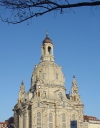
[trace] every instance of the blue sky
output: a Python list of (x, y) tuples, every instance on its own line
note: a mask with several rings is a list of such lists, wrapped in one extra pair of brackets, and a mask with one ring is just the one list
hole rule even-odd
[(46, 29), (49, 33), (49, 37), (52, 39), (54, 46), (54, 50), (55, 62), (60, 66), (61, 66), (66, 79), (66, 84), (67, 92), (68, 94), (71, 89), (73, 73), (74, 75), (75, 73), (77, 82), (79, 88), (79, 92), (82, 101), (85, 107), (83, 113), (91, 116), (95, 116), (100, 119), (100, 103), (99, 99), (100, 95), (99, 89), (100, 83), (100, 29), (100, 11), (95, 8), (91, 11), (91, 7), (87, 8), (73, 9), (75, 13), (72, 12), (63, 14), (62, 15), (58, 13), (56, 14), (53, 12), (37, 18), (34, 18), (28, 26), (26, 22), (15, 25), (9, 25), (0, 21), (0, 103), (0, 121), (4, 121), (14, 114), (12, 110), (14, 106), (17, 102), (20, 85), (23, 79), (27, 91), (29, 91), (32, 72), (34, 68), (34, 65), (40, 63), (41, 51), (41, 46), (42, 42), (46, 35)]

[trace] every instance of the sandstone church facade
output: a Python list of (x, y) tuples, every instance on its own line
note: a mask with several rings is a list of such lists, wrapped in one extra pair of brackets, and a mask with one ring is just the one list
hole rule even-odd
[(84, 106), (82, 102), (78, 93), (78, 88), (76, 80), (74, 75), (72, 82), (71, 93), (72, 94), (66, 94), (65, 81), (64, 75), (62, 72), (62, 68), (55, 63), (54, 58), (54, 46), (51, 39), (46, 34), (46, 38), (43, 40), (41, 48), (42, 55), (41, 56), (40, 63), (37, 65), (35, 65), (34, 70), (32, 74), (31, 81), (31, 86), (28, 92), (26, 94), (25, 89), (24, 82), (21, 83), (17, 104), (15, 105), (13, 110), (14, 112), (14, 128), (70, 128), (71, 126), (71, 121), (76, 121), (77, 123), (77, 128), (83, 128), (83, 112)]

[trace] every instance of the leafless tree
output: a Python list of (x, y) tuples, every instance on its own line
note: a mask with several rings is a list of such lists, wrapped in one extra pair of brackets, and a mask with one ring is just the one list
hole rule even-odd
[(59, 11), (61, 14), (65, 12), (69, 9), (71, 10), (72, 8), (76, 8), (84, 6), (89, 6), (87, 7), (92, 6), (90, 7), (94, 6), (98, 7), (100, 4), (100, 0), (92, 0), (88, 1), (88, 2), (83, 0), (82, 2), (78, 2), (74, 3), (74, 0), (70, 1), (72, 0), (0, 0), (0, 16), (3, 22), (9, 22), (7, 23), (17, 24), (33, 18), (36, 17), (40, 16), (52, 11)]

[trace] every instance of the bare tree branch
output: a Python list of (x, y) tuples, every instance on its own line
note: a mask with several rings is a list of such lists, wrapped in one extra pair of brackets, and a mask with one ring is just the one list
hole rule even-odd
[(29, 19), (31, 19), (35, 17), (40, 16), (52, 11), (58, 11), (62, 14), (63, 11), (64, 13), (66, 9), (70, 9), (75, 8), (88, 6), (89, 8), (89, 6), (93, 7), (94, 6), (98, 6), (100, 5), (100, 1), (99, 0), (95, 0), (88, 2), (71, 3), (70, 4), (68, 0), (0, 0), (0, 16), (3, 22), (9, 22), (7, 23), (17, 24), (25, 21)]

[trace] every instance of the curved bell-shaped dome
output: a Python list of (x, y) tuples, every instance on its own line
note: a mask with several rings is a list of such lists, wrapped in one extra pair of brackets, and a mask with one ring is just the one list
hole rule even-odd
[(49, 43), (53, 44), (52, 41), (48, 36), (48, 32), (46, 32), (46, 37), (43, 41), (43, 46), (45, 43)]
[(51, 43), (52, 45), (52, 41), (48, 36), (43, 40), (43, 44), (46, 43)]
[(55, 62), (49, 61), (42, 61), (39, 65), (35, 66), (32, 76), (31, 82), (31, 86), (35, 86), (33, 85), (35, 84), (37, 80), (41, 81), (41, 83), (48, 85), (52, 85), (50, 84), (55, 85), (65, 86), (64, 85), (64, 76), (62, 72), (61, 67), (58, 66)]

